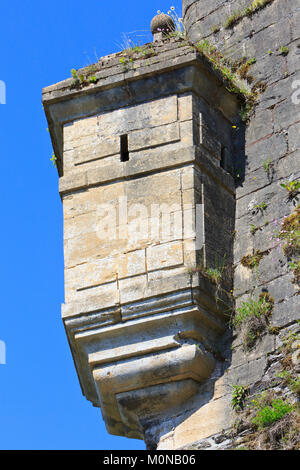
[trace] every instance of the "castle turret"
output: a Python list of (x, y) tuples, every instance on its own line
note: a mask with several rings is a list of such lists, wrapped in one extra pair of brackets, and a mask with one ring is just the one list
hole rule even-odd
[[(254, 199), (260, 194), (283, 216), (284, 211), (274, 195), (260, 189), (272, 184), (258, 157), (261, 151), (266, 160), (277, 152), (283, 156), (287, 150), (279, 114), (268, 106), (281, 91), (274, 85), (273, 90), (256, 109), (255, 119), (245, 131), (246, 114), (254, 100), (245, 68), (239, 89), (235, 74), (238, 65), (230, 69), (226, 57), (210, 44), (223, 44), (221, 34), (230, 35), (217, 18), (217, 5), (230, 11), (232, 2), (210, 2), (185, 0), (183, 4), (186, 30), (190, 41), (174, 32), (174, 23), (165, 15), (159, 15), (152, 20), (153, 43), (135, 47), (102, 58), (94, 65), (72, 72), (72, 77), (43, 90), (43, 101), (56, 157), (64, 216), (65, 297), (62, 316), (83, 394), (96, 407), (100, 408), (108, 431), (112, 434), (145, 440), (149, 449), (181, 449), (201, 440), (198, 448), (216, 446), (225, 440), (222, 430), (230, 427), (233, 419), (231, 396), (232, 384), (259, 384), (266, 369), (266, 355), (275, 349), (274, 337), (263, 329), (261, 351), (248, 353), (244, 349), (245, 341), (238, 336), (232, 348), (228, 324), (233, 308), (233, 269), (238, 302), (247, 301), (249, 293), (258, 295), (268, 282), (276, 284), (275, 265), (270, 261), (268, 244), (258, 237), (269, 224), (263, 222), (263, 200)], [(286, 321), (279, 312), (286, 300), (277, 295), (274, 322), (283, 328), (296, 322), (294, 312)], [(206, 36), (209, 29), (211, 40), (198, 45), (193, 44)], [(243, 50), (254, 48), (250, 34)], [(286, 177), (287, 167), (279, 164), (281, 179)], [(290, 153), (296, 140), (291, 132)], [(239, 262), (247, 254), (248, 266)], [(250, 234), (249, 221), (257, 224)], [(244, 178), (248, 171), (254, 171), (249, 180)], [(245, 159), (245, 144), (249, 157), (247, 167)], [(202, 441), (216, 435), (216, 441)], [(236, 55), (238, 50), (232, 48), (229, 55)], [(233, 247), (236, 228), (239, 236)], [(253, 57), (247, 69), (255, 63)]]

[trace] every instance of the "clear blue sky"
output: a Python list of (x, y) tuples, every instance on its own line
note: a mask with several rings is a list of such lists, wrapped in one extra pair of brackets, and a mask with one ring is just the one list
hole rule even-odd
[(70, 1), (64, 0), (45, 2), (38, 0), (20, 1), (1, 3), (0, 55), (0, 80), (5, 81), (7, 88), (7, 105), (0, 104), (0, 143), (2, 167), (1, 187), (2, 229), (0, 233), (2, 254), (1, 287), (0, 340), (5, 341), (7, 348), (7, 365), (0, 365), (0, 449), (144, 449), (144, 442), (111, 436), (107, 433), (99, 410), (95, 408), (82, 396), (60, 315), (60, 306), (64, 299), (62, 208), (58, 192), (58, 176), (50, 161), (52, 148), (41, 103), (41, 89), (69, 77), (71, 69), (87, 65), (102, 56), (121, 49), (116, 45), (122, 41), (122, 33), (150, 29), (149, 23), (158, 9), (167, 12), (171, 5), (179, 6), (181, 1), (163, 0), (110, 0)]

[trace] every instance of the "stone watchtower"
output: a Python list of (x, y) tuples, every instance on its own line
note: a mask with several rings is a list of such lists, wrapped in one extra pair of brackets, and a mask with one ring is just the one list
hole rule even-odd
[(210, 65), (197, 50), (183, 40), (165, 37), (161, 32), (168, 24), (171, 31), (173, 25), (162, 14), (152, 21), (153, 43), (102, 58), (97, 64), (73, 72), (73, 77), (43, 90), (43, 102), (48, 121), (59, 173), (59, 187), (64, 213), (65, 301), (62, 307), (62, 316), (83, 394), (96, 407), (100, 408), (109, 433), (145, 440), (149, 448), (179, 448), (194, 441), (208, 423), (208, 414), (216, 414), (209, 426), (217, 430), (227, 421), (226, 406), (215, 405), (221, 389), (215, 383), (226, 367), (222, 354), (221, 339), (225, 331), (230, 305), (231, 275), (229, 271), (224, 282), (207, 275), (208, 269), (231, 264), (234, 225), (235, 189), (233, 178), (222, 167), (224, 158), (230, 158), (233, 152), (232, 129), (239, 111), (239, 104)]

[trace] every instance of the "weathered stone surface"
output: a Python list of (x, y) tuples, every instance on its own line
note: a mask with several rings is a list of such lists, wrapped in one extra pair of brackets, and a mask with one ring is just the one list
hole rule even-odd
[(296, 124), (291, 126), (288, 131), (288, 135), (289, 151), (292, 152), (300, 148), (299, 136), (300, 134), (300, 122)]
[(100, 138), (93, 144), (82, 147), (77, 148), (73, 151), (74, 165), (96, 160), (113, 155), (120, 154), (120, 136), (111, 136), (113, 137)]
[(272, 135), (273, 131), (272, 113), (270, 110), (266, 110), (257, 113), (254, 120), (250, 121), (247, 131), (247, 140), (248, 144), (252, 144), (257, 141), (264, 137)]
[[(247, 167), (246, 169), (247, 173), (251, 172), (260, 168), (263, 168), (263, 164), (268, 161), (269, 158), (273, 165), (275, 161), (284, 156), (287, 152), (288, 148), (286, 140), (286, 136), (282, 134), (274, 134), (267, 138), (258, 141), (258, 142), (250, 144), (246, 149), (246, 163)], [(292, 131), (291, 132), (291, 140), (293, 138)]]
[(147, 266), (150, 271), (167, 267), (179, 265), (183, 264), (183, 248), (181, 242), (175, 242), (151, 247), (147, 249)]
[(300, 320), (300, 299), (299, 295), (295, 295), (287, 300), (279, 303), (276, 308), (272, 319), (272, 323), (276, 326), (284, 326)]
[(219, 400), (209, 402), (203, 406), (196, 412), (175, 429), (174, 438), (174, 445), (175, 449), (181, 448), (186, 445), (200, 439), (216, 434), (219, 430), (227, 427), (229, 418), (232, 413), (229, 403), (231, 397), (227, 397), (227, 402), (221, 399)]
[(162, 128), (158, 127), (148, 130), (136, 131), (129, 134), (129, 151), (140, 150), (144, 148), (149, 148), (167, 143), (179, 141), (180, 139), (179, 127), (177, 123), (167, 125)]

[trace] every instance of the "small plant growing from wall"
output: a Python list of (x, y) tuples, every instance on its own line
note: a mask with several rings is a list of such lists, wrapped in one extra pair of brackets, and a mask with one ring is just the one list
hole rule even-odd
[(96, 66), (92, 65), (90, 65), (86, 67), (85, 70), (87, 75), (93, 74), (97, 72), (97, 70)]
[(254, 224), (250, 224), (250, 232), (253, 236), (255, 235), (257, 231), (259, 231), (263, 230), (263, 227), (265, 227), (269, 225), (269, 222), (266, 220), (264, 224), (258, 226)]
[(243, 11), (241, 10), (237, 10), (229, 16), (226, 20), (224, 24), (224, 28), (226, 29), (230, 29), (231, 28), (239, 22), (243, 17)]
[(214, 266), (206, 267), (203, 262), (198, 263), (195, 267), (188, 267), (187, 271), (190, 277), (191, 283), (194, 275), (200, 273), (212, 283), (216, 288), (215, 299), (218, 303), (219, 299), (219, 294), (221, 287), (222, 281), (224, 281), (227, 270), (228, 272), (228, 267), (225, 263), (226, 259), (226, 255), (221, 259), (216, 257)]
[(289, 263), (289, 266), (291, 270), (292, 270), (294, 275), (293, 284), (300, 286), (300, 261), (293, 261)]
[(280, 185), (282, 187), (288, 192), (288, 200), (292, 200), (297, 197), (300, 191), (300, 181), (294, 180), (293, 181), (289, 181)]
[(206, 268), (205, 273), (205, 274), (214, 284), (219, 285), (221, 282), (223, 271), (218, 268)]
[(92, 75), (93, 76), (90, 76), (88, 80), (89, 80), (90, 83), (97, 83), (98, 79), (97, 80), (96, 76)]
[(280, 47), (280, 54), (284, 56), (287, 56), (289, 53), (289, 48), (285, 46), (281, 46), (283, 47)]
[(214, 45), (210, 44), (208, 40), (204, 39), (196, 44), (194, 47), (206, 58), (213, 68), (215, 70), (222, 76), (223, 80), (228, 81), (227, 88), (228, 91), (237, 95), (241, 102), (241, 109), (240, 116), (243, 121), (248, 121), (249, 117), (259, 93), (263, 91), (265, 87), (261, 82), (256, 82), (251, 88), (250, 84), (255, 80), (252, 76), (248, 74), (249, 67), (257, 60), (254, 58), (247, 60), (245, 57), (235, 62), (225, 58), (220, 51), (218, 51)]
[(262, 252), (259, 250), (258, 250), (252, 255), (248, 255), (244, 256), (241, 260), (241, 263), (243, 266), (253, 270), (253, 269), (257, 269), (259, 264), (263, 257), (267, 254), (266, 252)]
[[(300, 255), (300, 206), (299, 204), (290, 216), (285, 216), (282, 221), (280, 228), (275, 231), (272, 237), (273, 241), (278, 244), (278, 249), (282, 249), (284, 255), (289, 258), (289, 266), (294, 274), (294, 278), (293, 283), (300, 286), (300, 263), (299, 259)], [(275, 221), (277, 225), (279, 221)]]
[(253, 235), (255, 235), (258, 230), (260, 230), (260, 227), (257, 226), (253, 224), (251, 224), (250, 227), (250, 233)]
[(156, 55), (157, 53), (152, 45), (141, 45), (135, 44), (133, 40), (126, 38), (125, 43), (127, 45), (121, 53), (122, 54), (119, 61), (123, 68), (123, 71), (126, 72), (128, 71), (130, 67), (135, 68), (135, 59), (147, 58), (147, 59), (151, 57)]
[(127, 63), (127, 59), (125, 57), (121, 57), (120, 60), (120, 64), (122, 65), (123, 69), (123, 71), (127, 71), (128, 69)]
[(274, 299), (270, 296), (268, 292), (262, 292), (257, 300), (251, 298), (247, 301), (242, 302), (240, 307), (236, 309), (236, 312), (232, 320), (233, 327), (241, 333), (244, 347), (247, 350), (251, 349), (263, 332), (267, 330), (268, 324), (274, 308)]
[(136, 44), (132, 39), (126, 38), (125, 42), (126, 46), (122, 51), (123, 56), (122, 57), (127, 59), (132, 58), (149, 58), (149, 57), (157, 55), (157, 54), (153, 46), (154, 45), (150, 45), (146, 44), (147, 45)]
[(274, 166), (272, 162), (270, 157), (268, 157), (268, 159), (263, 162), (263, 168), (270, 182), (272, 181), (273, 177), (274, 170)]
[(240, 112), (240, 116), (243, 122), (246, 122), (248, 120), (250, 111), (251, 111), (251, 105), (248, 103), (246, 103), (242, 108)]
[(79, 86), (80, 84), (80, 80), (78, 76), (77, 71), (74, 69), (71, 70), (71, 75), (73, 80), (72, 81), (71, 88), (75, 88)]
[(269, 156), (267, 160), (263, 162), (263, 167), (265, 172), (268, 173), (271, 165), (271, 159)]
[(300, 256), (300, 205), (298, 205), (291, 215), (284, 217), (283, 222), (282, 220), (280, 231), (277, 231), (278, 239), (282, 240), (283, 244), (282, 248), (285, 255), (289, 257)]
[(276, 398), (272, 400), (270, 404), (265, 404), (265, 397), (261, 397), (258, 399), (252, 401), (253, 405), (256, 410), (256, 416), (251, 420), (256, 426), (257, 424), (258, 429), (269, 426), (274, 423), (280, 420), (294, 410), (294, 406), (287, 401), (280, 398)]
[[(251, 397), (249, 393), (243, 398), (243, 387), (233, 386), (232, 405), (238, 413), (237, 417), (231, 429), (230, 437), (237, 440), (232, 445), (245, 446), (250, 450), (300, 450), (300, 411), (299, 407), (300, 389), (299, 369), (300, 359), (299, 347), (300, 343), (300, 329), (295, 324), (285, 336), (280, 336), (279, 340), (280, 346), (272, 354), (265, 371), (268, 381), (259, 381), (251, 385)], [(242, 408), (237, 407), (240, 399), (242, 403)]]
[(300, 398), (300, 378), (296, 379), (291, 379), (289, 383), (290, 390), (296, 395)]
[(82, 73), (78, 74), (78, 73), (79, 72), (74, 69), (71, 70), (72, 82), (70, 88), (74, 88), (79, 89), (89, 84), (96, 84), (99, 80), (100, 77), (97, 77), (94, 75), (97, 70), (98, 69), (94, 66), (88, 66), (81, 70)]
[(214, 35), (215, 34), (220, 31), (221, 27), (220, 25), (215, 25), (211, 27), (211, 31)]
[(54, 153), (53, 154), (50, 160), (55, 167), (57, 168), (57, 159)]
[(249, 74), (249, 71), (251, 66), (256, 63), (256, 59), (255, 57), (248, 59), (246, 58), (248, 57), (242, 57), (241, 59), (236, 61), (233, 65), (234, 69), (242, 79), (246, 80), (249, 83), (253, 83), (254, 79), (254, 77), (253, 76)]
[(280, 332), (280, 327), (272, 325), (270, 325), (269, 324), (268, 329), (269, 334), (277, 336)]
[(249, 387), (247, 386), (243, 386), (233, 385), (232, 398), (232, 406), (235, 411), (239, 411), (243, 409), (244, 407), (245, 400), (249, 392)]
[(258, 204), (253, 207), (253, 211), (255, 214), (262, 213), (268, 208), (268, 204), (267, 204), (264, 202)]
[(215, 267), (206, 267), (201, 263), (197, 264), (196, 267), (188, 268), (188, 272), (190, 276), (192, 276), (197, 273), (201, 273), (206, 277), (214, 284), (219, 287), (223, 279), (226, 268), (225, 262), (226, 258), (225, 254), (224, 257), (220, 260), (219, 261), (216, 257), (215, 263)]

